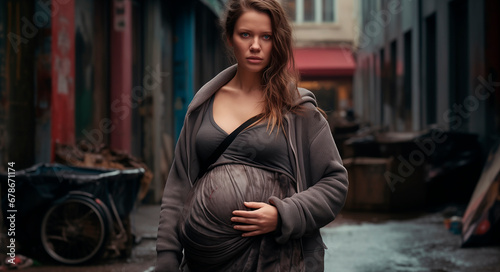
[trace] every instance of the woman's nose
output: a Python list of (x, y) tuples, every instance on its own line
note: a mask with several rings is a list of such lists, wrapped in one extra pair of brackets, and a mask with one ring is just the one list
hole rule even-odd
[(261, 49), (260, 44), (258, 38), (254, 38), (256, 39), (253, 39), (251, 44), (250, 49), (252, 51), (259, 51)]

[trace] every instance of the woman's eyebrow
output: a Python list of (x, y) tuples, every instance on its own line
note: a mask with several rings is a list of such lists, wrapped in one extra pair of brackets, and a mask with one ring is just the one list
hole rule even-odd
[[(251, 30), (243, 27), (236, 29), (237, 31), (242, 32), (248, 32), (253, 33), (255, 32)], [(265, 30), (267, 31), (263, 31), (260, 33), (268, 34), (272, 34), (272, 31), (270, 30)]]

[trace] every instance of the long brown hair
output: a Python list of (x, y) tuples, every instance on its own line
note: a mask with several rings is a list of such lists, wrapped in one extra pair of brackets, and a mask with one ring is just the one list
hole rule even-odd
[(268, 128), (270, 127), (272, 132), (274, 127), (283, 128), (283, 116), (288, 111), (294, 111), (297, 107), (294, 106), (294, 100), (298, 92), (297, 85), (299, 76), (295, 68), (295, 64), (292, 46), (292, 29), (285, 11), (277, 0), (230, 0), (227, 5), (226, 12), (221, 23), (223, 31), (224, 40), (232, 39), (236, 22), (243, 13), (249, 10), (253, 10), (267, 14), (270, 17), (272, 26), (272, 50), (270, 62), (263, 72), (261, 82), (264, 93), (264, 118), (268, 118)]

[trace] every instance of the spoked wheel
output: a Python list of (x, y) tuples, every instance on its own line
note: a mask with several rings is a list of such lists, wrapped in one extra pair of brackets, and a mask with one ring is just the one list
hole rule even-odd
[(41, 228), (41, 239), (43, 247), (50, 257), (59, 262), (72, 265), (83, 263), (100, 256), (106, 244), (107, 238), (109, 234), (109, 219), (104, 206), (100, 200), (86, 196), (76, 195), (69, 197), (63, 201), (51, 207), (44, 216)]

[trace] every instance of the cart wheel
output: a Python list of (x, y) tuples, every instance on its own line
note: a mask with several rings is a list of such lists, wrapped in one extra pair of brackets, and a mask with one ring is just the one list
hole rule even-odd
[(109, 219), (106, 206), (98, 199), (80, 195), (71, 195), (61, 202), (54, 205), (47, 211), (43, 218), (41, 229), (41, 239), (43, 247), (50, 257), (59, 262), (72, 265), (84, 263), (92, 259), (100, 257), (105, 247), (109, 233)]

